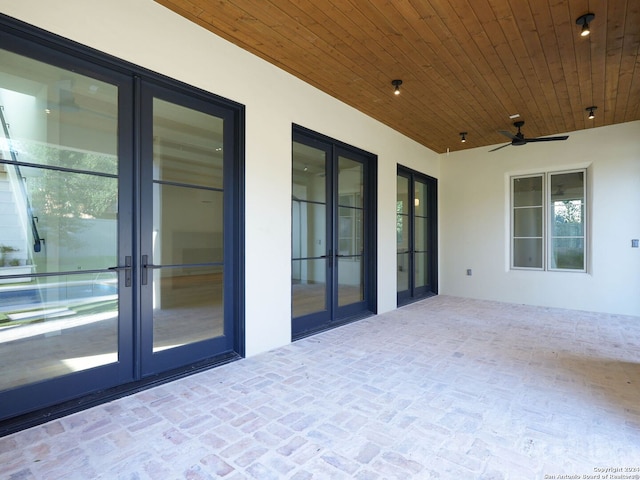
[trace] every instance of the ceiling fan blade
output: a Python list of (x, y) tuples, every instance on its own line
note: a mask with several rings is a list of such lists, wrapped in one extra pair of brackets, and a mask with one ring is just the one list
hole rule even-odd
[(536, 142), (555, 141), (566, 140), (568, 139), (568, 135), (566, 136), (560, 136), (546, 137), (530, 138), (526, 138), (526, 143), (532, 142)]
[(500, 130), (498, 132), (507, 137), (513, 140), (519, 140), (519, 138), (515, 135), (508, 131)]
[(511, 143), (507, 143), (507, 144), (501, 146), (493, 149), (491, 150), (489, 150), (489, 152), (493, 152), (500, 149), (504, 148), (511, 145)]

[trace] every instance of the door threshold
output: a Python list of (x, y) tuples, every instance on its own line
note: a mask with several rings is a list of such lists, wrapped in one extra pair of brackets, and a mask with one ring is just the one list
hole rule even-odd
[(189, 376), (219, 366), (241, 359), (242, 357), (235, 352), (231, 352), (217, 357), (166, 372), (122, 385), (93, 393), (55, 405), (9, 419), (0, 422), (0, 438), (17, 432), (103, 404)]
[(328, 324), (323, 325), (317, 328), (308, 330), (292, 336), (292, 342), (330, 330), (339, 327), (370, 317), (375, 315), (375, 313), (367, 311), (367, 312), (360, 313), (346, 318), (331, 322)]

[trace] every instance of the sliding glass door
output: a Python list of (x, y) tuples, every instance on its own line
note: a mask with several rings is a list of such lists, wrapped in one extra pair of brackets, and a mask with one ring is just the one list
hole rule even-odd
[(375, 237), (373, 228), (375, 211), (372, 181), (375, 169), (375, 157), (365, 153), (308, 132), (294, 131), (293, 152), (292, 218), (292, 329), (294, 338), (328, 327), (374, 310)]

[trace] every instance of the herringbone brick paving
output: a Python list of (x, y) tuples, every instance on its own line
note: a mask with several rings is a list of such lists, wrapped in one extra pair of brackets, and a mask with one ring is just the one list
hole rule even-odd
[(0, 477), (11, 479), (296, 479), (548, 479), (574, 475), (585, 478), (607, 468), (628, 468), (627, 475), (640, 475), (640, 440), (640, 318), (563, 310), (439, 296), (319, 334), (273, 351), (203, 372), (0, 439)]

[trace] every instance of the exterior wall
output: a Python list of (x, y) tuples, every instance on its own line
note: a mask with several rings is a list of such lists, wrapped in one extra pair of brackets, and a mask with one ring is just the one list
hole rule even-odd
[(0, 0), (0, 12), (117, 57), (243, 104), (246, 108), (246, 324), (246, 354), (252, 355), (289, 343), (291, 312), (290, 276), (291, 240), (291, 130), (294, 123), (378, 155), (378, 313), (392, 310), (396, 307), (395, 240), (396, 166), (398, 162), (437, 178), (439, 174), (439, 156), (378, 122), (166, 9), (151, 0), (73, 0), (44, 2), (37, 0)]
[[(489, 146), (443, 156), (441, 167), (441, 293), (459, 296), (528, 304), (640, 316), (640, 248), (631, 248), (631, 239), (640, 238), (640, 121), (572, 132), (568, 141), (533, 144), (521, 147), (509, 147), (488, 154)], [(588, 167), (588, 228), (590, 235), (588, 273), (510, 271), (509, 175)], [(473, 276), (465, 276), (468, 268), (473, 268)]]
[[(640, 249), (630, 249), (630, 239), (640, 236), (640, 121), (572, 133), (566, 142), (507, 148), (488, 154), (489, 147), (439, 155), (277, 68), (184, 19), (151, 0), (73, 0), (44, 2), (36, 0), (0, 0), (0, 12), (83, 44), (246, 105), (246, 354), (251, 356), (290, 342), (291, 172), (291, 130), (293, 122), (378, 155), (378, 313), (394, 309), (396, 305), (396, 234), (395, 230), (396, 168), (398, 163), (439, 179), (440, 293), (493, 300), (634, 315), (640, 315)], [(509, 174), (589, 166), (591, 204), (590, 229), (592, 236), (588, 274), (509, 271)], [(474, 269), (471, 278), (465, 275), (467, 267)]]

